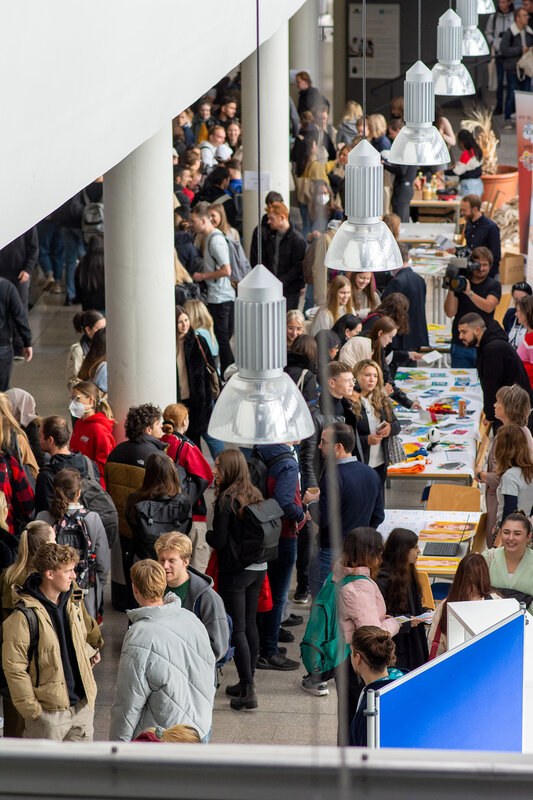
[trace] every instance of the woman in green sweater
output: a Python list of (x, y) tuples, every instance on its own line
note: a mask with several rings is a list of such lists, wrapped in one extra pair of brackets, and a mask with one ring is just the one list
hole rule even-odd
[(530, 548), (532, 536), (532, 527), (528, 518), (523, 513), (517, 512), (509, 515), (503, 521), (501, 529), (502, 547), (485, 551), (483, 555), (487, 561), (492, 587), (504, 597), (513, 597), (527, 605), (529, 612), (533, 614), (533, 552)]

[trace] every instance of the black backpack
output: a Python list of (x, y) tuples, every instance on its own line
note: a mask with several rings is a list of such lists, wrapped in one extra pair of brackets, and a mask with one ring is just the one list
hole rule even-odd
[(84, 508), (77, 510), (74, 514), (65, 516), (55, 527), (57, 543), (69, 545), (78, 551), (80, 559), (75, 569), (77, 586), (81, 589), (88, 589), (96, 585), (96, 558), (94, 545), (89, 533), (85, 518), (89, 510)]
[(267, 481), (270, 468), (275, 464), (284, 459), (293, 458), (292, 452), (286, 452), (279, 454), (271, 459), (266, 461), (262, 454), (257, 448), (253, 448), (250, 458), (248, 462), (248, 467), (251, 481), (261, 492), (264, 498), (268, 496)]
[(279, 540), (282, 526), (281, 520), (284, 512), (275, 499), (271, 498), (256, 504), (244, 506), (242, 510), (242, 516), (244, 532), (244, 537), (238, 542), (234, 537), (230, 537), (230, 544), (235, 561), (239, 564), (242, 569), (252, 564), (274, 561), (277, 557)]
[[(12, 613), (20, 611), (26, 618), (30, 634), (30, 639), (27, 656), (28, 664), (28, 670), (33, 657), (35, 661), (36, 675), (36, 683), (34, 688), (39, 687), (39, 660), (38, 655), (39, 633), (39, 626), (37, 614), (34, 608), (27, 608), (23, 603), (19, 602), (15, 606)], [(3, 631), (0, 624), (0, 695), (6, 697), (10, 696), (6, 677), (3, 670), (2, 661)]]
[(136, 555), (141, 559), (148, 558), (155, 559), (155, 553), (154, 546), (156, 541), (162, 534), (174, 531), (188, 534), (192, 525), (192, 505), (188, 496), (182, 493), (174, 497), (154, 500), (142, 500), (134, 505), (137, 516), (137, 522), (133, 537)]
[(86, 456), (84, 456), (87, 466), (88, 474), (82, 477), (82, 490), (80, 502), (85, 508), (98, 514), (106, 531), (109, 547), (111, 548), (118, 539), (119, 529), (119, 522), (117, 510), (111, 497), (101, 486), (100, 481), (99, 474), (92, 461)]

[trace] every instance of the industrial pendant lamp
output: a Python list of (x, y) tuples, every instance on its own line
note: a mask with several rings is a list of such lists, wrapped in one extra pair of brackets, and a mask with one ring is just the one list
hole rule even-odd
[(261, 219), (262, 215), (261, 200), (260, 80), (259, 0), (256, 0), (257, 149), (258, 197), (258, 264), (238, 285), (238, 297), (235, 303), (235, 348), (237, 371), (228, 381), (215, 404), (208, 428), (209, 435), (222, 441), (237, 445), (253, 445), (291, 443), (307, 438), (314, 433), (314, 425), (308, 406), (296, 384), (284, 371), (287, 360), (286, 317), (286, 303), (281, 282), (262, 265)]
[(431, 71), (419, 60), (407, 71), (404, 86), (404, 112), (405, 124), (398, 133), (392, 144), (388, 160), (391, 163), (403, 165), (444, 165), (450, 161), (449, 151), (440, 133), (433, 124), (435, 113), (435, 89)]
[(472, 56), (470, 57), (489, 55), (489, 48), (486, 40), (478, 27), (478, 10), (477, 6), (478, 0), (457, 0), (457, 12), (461, 19), (463, 29), (462, 52), (462, 56)]
[(490, 14), (495, 13), (496, 9), (493, 0), (478, 0), (477, 4), (477, 8), (478, 14)]
[[(345, 213), (347, 217), (335, 234), (327, 251), (324, 263), (327, 268), (351, 272), (363, 271), (368, 272), (388, 271), (403, 267), (403, 261), (396, 241), (391, 231), (381, 219), (383, 211), (383, 169), (380, 154), (366, 139), (366, 126), (364, 126), (363, 140), (350, 151), (345, 169)], [(366, 0), (363, 0), (362, 21), (363, 61), (363, 120), (366, 120)]]
[(458, 14), (450, 8), (439, 18), (437, 33), (437, 55), (438, 61), (432, 69), (432, 74), (435, 85), (435, 95), (462, 96), (474, 94), (475, 88), (471, 77), (465, 66), (461, 61), (462, 55), (462, 42), (463, 38), (461, 20)]

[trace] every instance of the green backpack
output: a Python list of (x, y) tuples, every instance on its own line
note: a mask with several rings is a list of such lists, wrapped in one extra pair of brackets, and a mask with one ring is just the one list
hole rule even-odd
[(338, 621), (337, 599), (338, 593), (343, 586), (355, 580), (361, 579), (370, 580), (367, 576), (349, 575), (334, 584), (331, 573), (325, 581), (316, 598), (311, 610), (305, 633), (300, 646), (301, 654), (304, 665), (309, 673), (323, 673), (336, 667), (348, 657), (350, 648), (345, 642)]

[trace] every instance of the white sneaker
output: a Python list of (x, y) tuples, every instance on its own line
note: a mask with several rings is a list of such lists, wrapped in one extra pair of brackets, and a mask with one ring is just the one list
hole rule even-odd
[(327, 682), (323, 682), (317, 683), (312, 680), (311, 675), (307, 674), (302, 680), (301, 685), (302, 689), (314, 696), (324, 696), (329, 695), (329, 691)]

